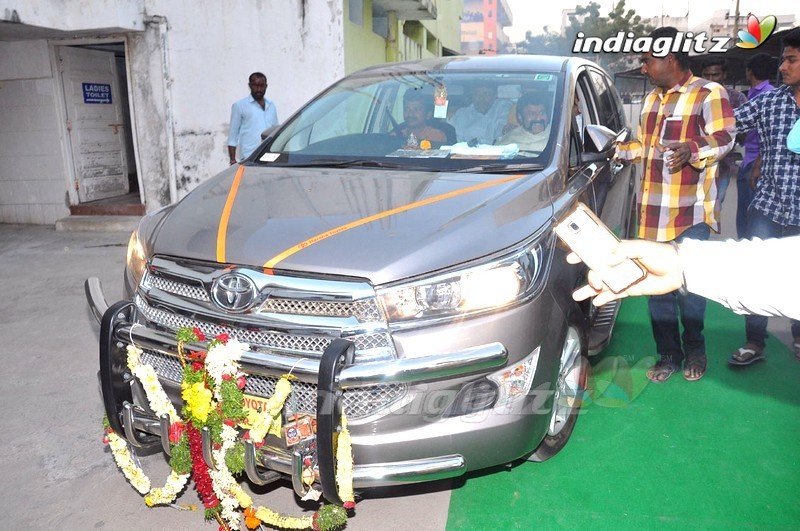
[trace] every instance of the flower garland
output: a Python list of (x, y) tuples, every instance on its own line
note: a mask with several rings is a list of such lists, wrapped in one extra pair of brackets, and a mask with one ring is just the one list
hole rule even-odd
[(104, 441), (108, 444), (112, 451), (113, 456), (117, 465), (121, 470), (126, 478), (137, 491), (142, 494), (148, 494), (150, 490), (150, 480), (142, 470), (134, 463), (127, 445), (126, 441), (108, 428), (104, 437)]
[[(352, 485), (353, 473), (352, 445), (344, 414), (341, 420), (342, 430), (338, 436), (336, 482), (345, 506), (325, 505), (312, 516), (298, 518), (282, 515), (264, 507), (254, 507), (251, 497), (243, 490), (233, 476), (244, 471), (244, 447), (237, 428), (246, 418), (243, 390), (247, 381), (239, 366), (239, 359), (250, 346), (221, 333), (209, 342), (207, 353), (183, 354), (183, 344), (205, 341), (205, 335), (198, 329), (183, 328), (176, 334), (179, 358), (184, 369), (181, 391), (184, 404), (182, 420), (160, 383), (153, 367), (141, 362), (142, 349), (132, 344), (127, 347), (129, 369), (142, 384), (152, 411), (160, 417), (166, 413), (170, 417), (171, 471), (164, 487), (150, 489), (150, 479), (134, 462), (125, 440), (114, 432), (105, 420), (104, 442), (108, 443), (118, 466), (135, 489), (144, 495), (147, 506), (170, 504), (184, 488), (189, 477), (193, 476), (195, 487), (206, 509), (206, 517), (217, 519), (221, 531), (239, 528), (240, 508), (244, 509), (245, 525), (252, 530), (264, 523), (278, 528), (328, 530), (340, 529), (347, 521), (346, 510), (355, 507)], [(243, 434), (259, 447), (268, 433), (280, 433), (280, 414), (291, 391), (292, 375), (283, 375), (262, 413), (251, 413), (251, 429)], [(201, 431), (207, 427), (211, 433), (214, 468), (209, 468), (203, 457)]]
[(248, 436), (257, 444), (262, 443), (264, 438), (271, 429), (276, 423), (280, 424), (280, 413), (283, 408), (285, 401), (291, 392), (291, 385), (290, 381), (295, 377), (290, 375), (285, 375), (277, 382), (275, 391), (265, 405), (263, 412), (256, 414), (256, 419), (253, 423), (253, 427), (249, 431)]
[(223, 442), (220, 448), (211, 450), (217, 471), (210, 470), (214, 492), (221, 501), (222, 508), (221, 515), (233, 528), (239, 519), (238, 509), (242, 507), (246, 508), (252, 505), (252, 499), (241, 487), (230, 472), (226, 462), (225, 457), (234, 446), (237, 436), (237, 431), (232, 425), (224, 424), (222, 436)]
[(346, 416), (343, 411), (340, 422), (341, 430), (339, 434), (336, 452), (337, 466), (335, 477), (340, 497), (344, 504), (344, 509), (353, 509), (355, 505), (353, 487), (352, 483), (354, 468), (352, 453), (352, 443), (347, 424)]
[(172, 403), (164, 391), (152, 366), (147, 364), (142, 364), (140, 358), (143, 352), (142, 349), (130, 343), (127, 348), (127, 366), (142, 384), (152, 410), (160, 417), (165, 414), (169, 414), (170, 420), (181, 421)]
[[(145, 503), (149, 506), (168, 504), (172, 503), (185, 486), (189, 478), (189, 474), (181, 474), (172, 470), (165, 483), (164, 487), (151, 489), (151, 482), (144, 472), (134, 463), (126, 442), (123, 438), (113, 432), (107, 420), (104, 421), (105, 434), (104, 439), (109, 445), (116, 463), (133, 487), (140, 493), (145, 495)], [(170, 415), (170, 419), (175, 419), (175, 423), (171, 424), (171, 428), (183, 425), (175, 409), (159, 382), (152, 366), (141, 363), (140, 358), (143, 351), (138, 347), (132, 344), (127, 347), (127, 364), (132, 373), (141, 381), (151, 408), (159, 417), (165, 414)]]

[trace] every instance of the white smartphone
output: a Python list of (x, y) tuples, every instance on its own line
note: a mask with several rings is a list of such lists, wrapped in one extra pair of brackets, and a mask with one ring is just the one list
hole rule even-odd
[(646, 271), (638, 262), (632, 259), (627, 259), (617, 264), (610, 265), (611, 256), (619, 241), (615, 234), (587, 207), (582, 203), (578, 203), (575, 209), (555, 227), (555, 231), (559, 238), (575, 252), (587, 266), (599, 274), (604, 284), (615, 293), (620, 293), (646, 276)]

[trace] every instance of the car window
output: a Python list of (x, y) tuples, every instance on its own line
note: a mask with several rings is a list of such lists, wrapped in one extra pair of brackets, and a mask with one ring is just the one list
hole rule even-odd
[(600, 124), (605, 126), (617, 132), (621, 130), (616, 102), (605, 77), (600, 71), (593, 69), (589, 69), (589, 76), (598, 99), (598, 105)]
[(341, 81), (311, 102), (282, 127), (256, 157), (260, 163), (294, 165), (356, 161), (417, 169), (464, 169), (477, 165), (514, 162), (546, 165), (554, 150), (557, 128), (561, 127), (562, 110), (556, 108), (563, 90), (563, 75), (559, 72), (415, 72), (399, 73), (395, 70), (391, 75), (379, 73), (352, 76)]

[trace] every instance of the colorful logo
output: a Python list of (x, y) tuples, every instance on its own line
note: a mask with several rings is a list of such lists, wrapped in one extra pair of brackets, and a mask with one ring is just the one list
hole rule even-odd
[(768, 37), (773, 33), (777, 21), (775, 16), (771, 15), (766, 17), (760, 22), (758, 18), (752, 14), (748, 16), (747, 30), (742, 30), (738, 32), (738, 36), (741, 42), (736, 43), (737, 47), (748, 49), (756, 48), (765, 42)]

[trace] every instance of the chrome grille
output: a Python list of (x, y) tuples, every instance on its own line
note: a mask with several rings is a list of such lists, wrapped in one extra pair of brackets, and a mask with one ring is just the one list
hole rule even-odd
[[(317, 301), (300, 300), (276, 297), (269, 297), (259, 311), (281, 314), (308, 315), (335, 317), (354, 317), (363, 323), (382, 321), (382, 315), (374, 299), (349, 302)], [(177, 279), (164, 277), (157, 272), (147, 272), (143, 281), (144, 286), (157, 289), (189, 299), (205, 302), (211, 302), (209, 294), (203, 285), (189, 280), (183, 282)]]
[(347, 317), (354, 316), (361, 322), (376, 322), (381, 320), (381, 315), (374, 300), (367, 301), (343, 302), (308, 301), (271, 297), (264, 304), (261, 308), (261, 312), (339, 317)]
[(207, 302), (211, 301), (205, 289), (200, 285), (194, 285), (164, 278), (147, 272), (143, 281), (143, 285), (187, 298)]
[[(138, 308), (147, 320), (172, 330), (177, 330), (185, 327), (198, 328), (211, 337), (222, 333), (226, 333), (241, 341), (257, 347), (270, 348), (320, 358), (325, 349), (332, 341), (333, 337), (318, 337), (229, 327), (190, 318), (150, 306), (143, 298), (137, 295), (135, 301)], [(356, 351), (374, 349), (384, 349), (393, 351), (392, 345), (388, 333), (377, 333), (356, 335), (346, 338), (355, 344)]]
[[(401, 384), (388, 384), (348, 390), (344, 390), (343, 403), (347, 417), (353, 420), (364, 418), (377, 412), (403, 398), (407, 388)], [(294, 412), (316, 412), (317, 385), (296, 380), (292, 385), (292, 393), (287, 400), (284, 409), (287, 414)], [(147, 349), (141, 356), (141, 362), (151, 365), (160, 377), (180, 384), (183, 373), (179, 360), (172, 356)], [(278, 378), (251, 374), (247, 379), (244, 393), (267, 398), (271, 397), (274, 393)]]

